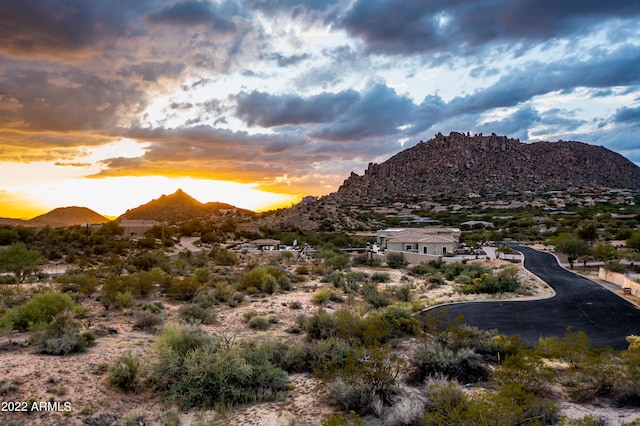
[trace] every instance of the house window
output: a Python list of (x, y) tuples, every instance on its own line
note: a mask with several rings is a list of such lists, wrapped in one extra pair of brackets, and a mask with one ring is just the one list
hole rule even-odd
[(412, 245), (408, 244), (407, 246), (406, 244), (405, 251), (410, 251), (412, 249)]
[(445, 245), (442, 250), (442, 253), (445, 254), (447, 253), (447, 248)]
[(428, 251), (426, 246), (424, 247), (423, 248), (423, 254), (428, 254)]

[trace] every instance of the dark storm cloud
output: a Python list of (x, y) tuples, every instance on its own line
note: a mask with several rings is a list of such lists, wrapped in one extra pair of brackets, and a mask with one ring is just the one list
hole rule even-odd
[(294, 65), (296, 65), (301, 62), (310, 58), (310, 54), (299, 54), (287, 56), (279, 53), (273, 53), (269, 54), (262, 55), (265, 59), (274, 61), (281, 67), (288, 67)]
[(191, 0), (187, 0), (164, 8), (147, 16), (146, 20), (152, 24), (166, 24), (179, 27), (186, 26), (205, 25), (218, 32), (223, 33), (235, 32), (236, 28), (235, 24), (231, 21), (220, 16), (218, 12), (214, 9), (214, 4), (207, 1)]
[(374, 137), (379, 137), (401, 133), (398, 127), (408, 124), (409, 117), (414, 108), (414, 104), (408, 97), (400, 96), (392, 89), (382, 84), (377, 84), (359, 97), (358, 102), (350, 105), (348, 109), (333, 122), (320, 125), (311, 132), (311, 136), (325, 140), (338, 141), (349, 141)]
[(336, 93), (325, 93), (305, 98), (295, 95), (276, 96), (261, 92), (243, 93), (236, 97), (237, 106), (236, 115), (251, 126), (258, 125), (265, 127), (312, 124), (309, 128), (309, 137), (318, 139), (336, 141), (351, 141), (364, 138), (394, 134), (398, 132), (398, 126), (406, 125), (409, 116), (415, 107), (408, 97), (400, 96), (393, 90), (382, 84), (377, 84), (362, 94), (352, 89)]
[(365, 42), (369, 50), (388, 54), (421, 53), (434, 52), (438, 54), (467, 51), (471, 48), (495, 42), (521, 42), (525, 44), (549, 40), (581, 32), (585, 27), (596, 25), (609, 18), (626, 19), (640, 15), (640, 2), (624, 0), (598, 1), (569, 0), (565, 1), (549, 0), (439, 0), (420, 2), (411, 0), (357, 0), (341, 19), (338, 24)]
[(77, 69), (67, 71), (51, 72), (13, 69), (5, 72), (0, 79), (0, 106), (7, 100), (17, 103), (20, 107), (0, 115), (0, 126), (9, 124), (15, 128), (33, 131), (48, 131), (103, 130), (116, 126), (120, 120), (130, 112), (137, 112), (147, 96), (126, 80), (102, 78), (98, 75)]
[(259, 125), (265, 127), (270, 127), (294, 124), (317, 123), (332, 121), (345, 112), (349, 107), (360, 99), (360, 94), (352, 89), (334, 94), (324, 93), (307, 98), (294, 95), (285, 95), (279, 96), (261, 92), (241, 93), (236, 96), (237, 107), (236, 112), (237, 116), (242, 119), (250, 126)]
[(125, 67), (120, 72), (120, 74), (125, 77), (140, 78), (145, 81), (150, 82), (156, 82), (161, 78), (176, 78), (183, 72), (186, 67), (185, 64), (179, 63), (174, 63), (169, 61), (155, 62), (147, 61)]
[(49, 56), (56, 57), (56, 53), (64, 53), (85, 50), (125, 36), (130, 36), (140, 29), (133, 24), (143, 10), (153, 5), (155, 1), (145, 0), (132, 2), (125, 0), (96, 1), (80, 0), (21, 0), (17, 1), (5, 0), (0, 3), (0, 52), (18, 56)]
[(640, 125), (640, 107), (633, 107), (631, 108), (627, 107), (623, 107), (618, 109), (612, 118), (613, 121), (617, 123), (636, 123)]
[(574, 61), (545, 63), (531, 63), (520, 69), (515, 69), (502, 77), (493, 85), (466, 96), (454, 98), (447, 106), (452, 113), (465, 113), (476, 112), (499, 107), (510, 107), (529, 100), (536, 96), (557, 91), (569, 92), (577, 87), (602, 88), (613, 86), (626, 86), (640, 83), (640, 47), (630, 45), (619, 49), (613, 53), (606, 55), (598, 56), (582, 61)]

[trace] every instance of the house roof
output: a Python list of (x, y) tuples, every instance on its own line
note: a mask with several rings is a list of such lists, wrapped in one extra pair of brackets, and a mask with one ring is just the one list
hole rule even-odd
[[(415, 228), (417, 229), (407, 229), (390, 234), (387, 238), (387, 242), (418, 243), (455, 243), (456, 239), (451, 234), (451, 230), (444, 228)], [(448, 230), (448, 234), (441, 233)], [(439, 232), (434, 232), (433, 229), (437, 229)]]
[(281, 244), (281, 240), (269, 239), (259, 239), (251, 241), (251, 243), (257, 246), (273, 246)]

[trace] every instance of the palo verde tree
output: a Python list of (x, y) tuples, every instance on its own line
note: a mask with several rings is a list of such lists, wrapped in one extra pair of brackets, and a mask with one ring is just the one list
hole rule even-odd
[(566, 255), (570, 266), (573, 269), (574, 262), (580, 257), (589, 255), (593, 252), (591, 246), (579, 238), (572, 234), (561, 234), (550, 242), (554, 245), (556, 250)]
[(24, 281), (25, 277), (37, 271), (43, 262), (43, 259), (39, 251), (35, 250), (29, 249), (22, 243), (16, 243), (5, 249), (0, 251), (0, 270), (4, 271), (11, 272), (15, 275), (19, 282)]

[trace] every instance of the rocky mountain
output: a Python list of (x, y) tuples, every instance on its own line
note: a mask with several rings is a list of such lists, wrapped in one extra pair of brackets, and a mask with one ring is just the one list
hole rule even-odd
[(32, 227), (42, 227), (46, 226), (57, 227), (63, 227), (86, 224), (100, 224), (108, 222), (110, 220), (88, 208), (84, 207), (70, 206), (72, 207), (65, 207), (57, 208), (49, 212), (29, 220), (9, 219), (0, 219), (0, 223), (12, 225), (18, 225)]
[(449, 136), (437, 135), (432, 139), (400, 152), (381, 164), (370, 163), (363, 175), (353, 173), (336, 192), (326, 197), (330, 201), (340, 204), (369, 203), (400, 199), (440, 197), (466, 197), (471, 194), (496, 196), (512, 193), (537, 192), (585, 188), (619, 188), (640, 190), (640, 168), (624, 157), (603, 147), (570, 141), (523, 143), (518, 140), (492, 134), (488, 136), (478, 135), (472, 136), (453, 132)]
[(117, 219), (120, 220), (156, 220), (162, 222), (177, 222), (194, 219), (213, 219), (223, 217), (252, 216), (253, 212), (243, 209), (241, 209), (229, 204), (217, 202), (202, 203), (185, 193), (183, 190), (179, 189), (175, 193), (168, 195), (164, 195), (136, 208), (128, 210)]
[(362, 176), (352, 172), (336, 192), (320, 198), (307, 197), (295, 206), (264, 217), (261, 222), (266, 226), (283, 229), (306, 229), (321, 230), (342, 229), (361, 230), (387, 226), (387, 217), (395, 217), (400, 221), (413, 219), (397, 218), (404, 206), (421, 204), (425, 210), (443, 204), (505, 201), (526, 198), (533, 199), (551, 191), (561, 191), (565, 193), (602, 193), (609, 189), (628, 189), (633, 192), (640, 191), (640, 168), (624, 157), (603, 147), (568, 141), (525, 143), (503, 136), (471, 135), (453, 132), (448, 136), (439, 134), (429, 141), (420, 143), (393, 156), (381, 164), (370, 163)]

